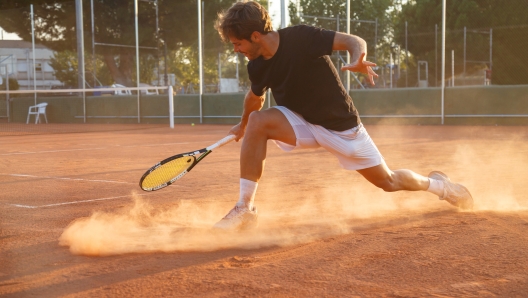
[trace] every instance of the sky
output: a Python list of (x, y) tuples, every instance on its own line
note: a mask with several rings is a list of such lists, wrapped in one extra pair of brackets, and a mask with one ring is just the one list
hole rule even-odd
[[(276, 30), (279, 29), (280, 25), (281, 18), (280, 15), (280, 4), (281, 0), (269, 0), (270, 4), (269, 12), (272, 19), (273, 24), (273, 28)], [(2, 32), (3, 34), (3, 39), (6, 40), (11, 40), (15, 39), (20, 40), (20, 38), (15, 34), (5, 32), (0, 26), (0, 39), (2, 39)], [(291, 0), (285, 0), (286, 8), (286, 12), (288, 15), (288, 10), (287, 8), (290, 1)], [(287, 14), (286, 22), (287, 26), (289, 23), (289, 17)]]
[(0, 39), (7, 40), (15, 40), (13, 39), (19, 40), (21, 39), (18, 35), (10, 33), (5, 32), (0, 26)]
[[(279, 29), (280, 25), (281, 18), (280, 11), (280, 6), (281, 0), (269, 0), (270, 4), (269, 13), (272, 19), (273, 26), (274, 30), (275, 30)], [(286, 25), (288, 25), (289, 24), (288, 7), (290, 0), (285, 0), (287, 18), (286, 19)]]

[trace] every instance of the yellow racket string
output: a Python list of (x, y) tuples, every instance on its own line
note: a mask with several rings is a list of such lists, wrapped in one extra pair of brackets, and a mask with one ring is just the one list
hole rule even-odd
[(143, 189), (150, 189), (158, 186), (168, 182), (174, 178), (179, 175), (191, 166), (195, 160), (195, 156), (184, 156), (186, 157), (181, 157), (164, 164), (153, 171), (146, 176), (141, 185)]

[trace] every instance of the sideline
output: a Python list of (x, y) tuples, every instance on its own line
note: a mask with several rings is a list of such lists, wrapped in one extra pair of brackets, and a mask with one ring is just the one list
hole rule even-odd
[(135, 194), (126, 195), (113, 197), (103, 198), (94, 199), (77, 201), (68, 202), (51, 204), (34, 206), (29, 205), (13, 204), (8, 203), (6, 204), (15, 207), (29, 209), (35, 209), (49, 207), (53, 207), (65, 205), (79, 204), (84, 203), (88, 203), (98, 201), (110, 200), (124, 198), (134, 196), (144, 196), (152, 194), (152, 193), (139, 194), (135, 193)]
[(6, 153), (0, 154), (2, 156), (16, 155), (31, 154), (47, 153), (66, 152), (76, 151), (91, 150), (99, 150), (108, 149), (105, 147), (101, 147), (103, 148), (86, 148), (74, 149), (62, 150), (58, 150), (38, 151), (32, 151), (20, 152)]
[[(62, 152), (82, 151), (99, 150), (114, 149), (117, 147), (129, 148), (140, 147), (146, 147), (165, 146), (178, 145), (196, 143), (203, 143), (203, 141), (197, 141), (195, 142), (184, 142), (168, 143), (158, 144), (136, 145), (117, 145), (108, 147), (88, 148), (69, 149), (59, 150), (34, 151), (19, 152), (5, 153), (1, 153), (0, 156), (20, 155), (29, 154), (53, 153)], [(210, 142), (212, 143), (216, 141), (214, 141), (204, 141), (208, 143)]]
[(98, 182), (108, 183), (129, 184), (135, 184), (137, 183), (119, 181), (107, 180), (94, 180), (90, 179), (74, 178), (59, 177), (45, 176), (40, 176), (24, 174), (12, 174), (0, 173), (0, 175), (16, 177), (25, 177), (34, 178), (49, 179), (64, 180), (77, 181)]

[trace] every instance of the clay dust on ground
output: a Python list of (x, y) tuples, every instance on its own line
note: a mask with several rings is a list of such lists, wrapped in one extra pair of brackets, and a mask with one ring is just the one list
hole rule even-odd
[[(528, 235), (528, 186), (525, 182), (528, 146), (528, 130), (522, 127), (409, 127), (373, 126), (367, 128), (391, 168), (408, 168), (426, 176), (430, 170), (441, 170), (470, 189), (475, 199), (475, 209), (470, 212), (461, 212), (427, 192), (408, 192), (386, 193), (372, 186), (356, 173), (342, 170), (332, 156), (321, 150), (283, 153), (270, 142), (265, 173), (260, 182), (255, 203), (259, 210), (260, 227), (255, 231), (239, 233), (217, 233), (209, 228), (232, 208), (238, 196), (238, 160), (231, 153), (239, 149), (239, 143), (224, 147), (207, 158), (186, 177), (167, 189), (147, 195), (127, 184), (117, 187), (128, 198), (65, 207), (24, 210), (7, 205), (2, 206), (1, 254), (0, 294), (15, 297), (32, 295), (84, 297), (161, 296), (187, 297), (262, 296), (280, 297), (329, 296), (479, 296), (526, 296), (528, 292)], [(133, 149), (128, 156), (137, 162), (128, 164), (123, 158), (133, 134), (113, 134), (111, 140), (122, 148), (117, 156), (109, 159), (108, 172), (115, 176), (120, 167), (129, 167), (119, 180), (136, 180), (152, 161)], [(220, 138), (227, 127), (193, 127), (192, 133), (202, 133), (201, 137), (177, 148), (156, 147), (160, 156), (175, 150), (196, 149), (195, 141), (202, 145)], [(156, 137), (160, 143), (170, 143), (172, 136), (161, 132)], [(89, 182), (83, 182), (84, 194), (98, 193)], [(84, 167), (84, 172), (100, 176), (100, 171)], [(18, 185), (20, 178), (10, 178), (11, 185)], [(180, 133), (191, 133), (187, 127), (180, 127)], [(96, 145), (98, 136), (92, 135), (89, 140)], [(15, 170), (6, 163), (6, 172)], [(106, 144), (110, 139), (103, 136), (101, 141)], [(139, 167), (137, 160), (146, 160)]]

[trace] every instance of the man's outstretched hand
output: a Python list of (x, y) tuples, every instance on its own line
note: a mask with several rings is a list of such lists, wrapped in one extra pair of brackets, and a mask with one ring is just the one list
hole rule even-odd
[(344, 65), (341, 69), (342, 70), (347, 70), (353, 72), (358, 72), (362, 73), (367, 74), (369, 83), (371, 85), (375, 85), (373, 78), (378, 76), (372, 69), (373, 66), (376, 66), (376, 64), (372, 62), (364, 60), (365, 54), (366, 53), (362, 53), (357, 61), (353, 63)]

